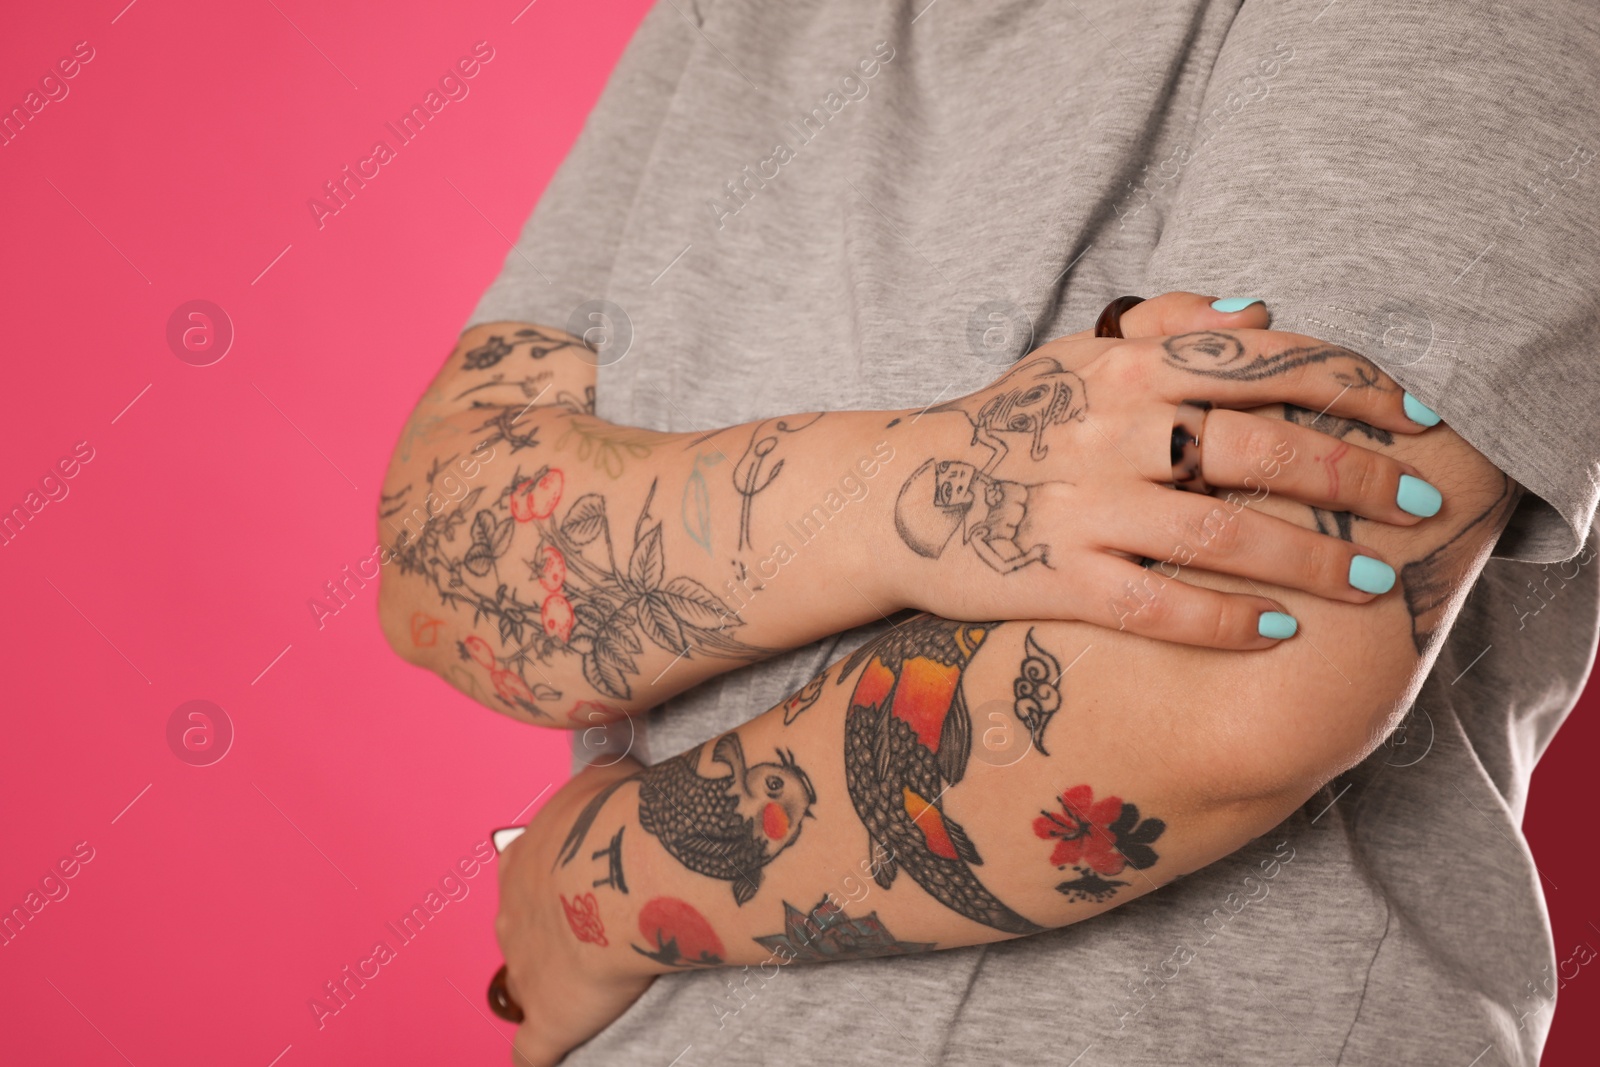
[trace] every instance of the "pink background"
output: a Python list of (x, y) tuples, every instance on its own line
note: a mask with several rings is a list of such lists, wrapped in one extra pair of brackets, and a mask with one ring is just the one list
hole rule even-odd
[[(301, 0), (229, 5), (111, 0), (20, 9), (0, 41), (0, 105), (9, 111), (85, 39), (95, 55), (1, 152), (7, 402), (0, 433), (0, 511), (19, 505), (81, 440), (94, 455), (0, 554), (8, 696), (0, 795), (6, 813), (0, 907), (9, 913), (81, 841), (95, 855), (0, 953), (6, 1061), (40, 1064), (505, 1063), (511, 1028), (485, 1015), (482, 990), (495, 965), (493, 864), (466, 880), (412, 944), (387, 930), (498, 825), (512, 821), (565, 776), (565, 742), (483, 710), (390, 654), (376, 626), (371, 582), (320, 627), (307, 602), (372, 553), (376, 488), (400, 426), (573, 138), (648, 0), (353, 4), (340, 11)], [(1585, 938), (1599, 947), (1596, 863), (1570, 835), (1572, 812), (1593, 810), (1584, 784), (1598, 729), (1581, 711), (1535, 780), (1529, 832), (1544, 873), (1562, 957)], [(319, 229), (306, 203), (341, 169), (370, 155), (373, 142), (480, 40), (495, 54), (417, 138)], [(226, 358), (202, 368), (179, 361), (165, 340), (169, 315), (195, 298), (221, 305), (236, 331)], [(208, 767), (183, 763), (168, 745), (167, 722), (179, 704), (200, 698), (222, 706), (236, 733), (226, 756)], [(1549, 1063), (1570, 1062), (1593, 1034), (1600, 980), (1586, 968), (1563, 993)], [(396, 956), (320, 1028), (307, 1002), (384, 939)]]

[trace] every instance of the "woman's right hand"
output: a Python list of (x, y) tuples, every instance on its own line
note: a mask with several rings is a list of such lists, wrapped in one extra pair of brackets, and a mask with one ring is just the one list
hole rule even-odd
[[(903, 565), (885, 568), (895, 602), (955, 619), (1073, 619), (1179, 643), (1230, 649), (1268, 648), (1293, 633), (1294, 623), (1267, 596), (1225, 592), (1183, 582), (1179, 568), (1192, 567), (1353, 603), (1373, 601), (1396, 585), (1395, 569), (1370, 549), (1255, 509), (1268, 496), (1392, 525), (1411, 526), (1438, 512), (1439, 495), (1418, 471), (1369, 447), (1426, 429), (1438, 419), (1363, 356), (1307, 336), (1267, 330), (1267, 311), (1259, 302), (1232, 314), (1215, 311), (1206, 297), (1172, 292), (1124, 312), (1121, 340), (1078, 334), (1041, 345), (986, 389), (915, 415), (914, 471), (899, 489), (894, 511)], [(1209, 412), (1184, 404), (1193, 399), (1214, 405)], [(1200, 435), (1198, 449), (1184, 439), (1187, 432)], [(1212, 493), (1175, 490), (1177, 482)]]

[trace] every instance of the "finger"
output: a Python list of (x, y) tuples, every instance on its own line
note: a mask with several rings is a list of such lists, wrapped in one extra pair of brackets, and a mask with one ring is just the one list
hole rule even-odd
[[(1412, 526), (1437, 513), (1443, 501), (1439, 493), (1413, 466), (1372, 450), (1359, 442), (1382, 443), (1382, 437), (1344, 425), (1349, 431), (1342, 440), (1301, 424), (1221, 409), (1212, 411), (1204, 421), (1200, 474), (1210, 486), (1270, 492), (1326, 511), (1354, 513), (1365, 518), (1401, 526)], [(1320, 419), (1312, 425), (1333, 428), (1337, 420)]]
[[(1176, 291), (1146, 299), (1118, 317), (1123, 338), (1151, 338), (1212, 329), (1265, 329), (1270, 323), (1270, 314), (1260, 300), (1245, 298), (1213, 298), (1192, 293)], [(1096, 337), (1095, 329), (1090, 327), (1059, 339), (1073, 341)], [(1246, 300), (1250, 302), (1236, 311), (1224, 311), (1215, 306), (1236, 307)]]
[(1300, 334), (1254, 329), (1246, 330), (1205, 330), (1134, 343), (1141, 349), (1120, 358), (1147, 360), (1163, 369), (1150, 380), (1165, 397), (1174, 402), (1196, 396), (1224, 407), (1245, 408), (1281, 403), (1303, 407), (1311, 414), (1358, 420), (1394, 432), (1417, 433), (1438, 421), (1436, 416), (1413, 399), (1408, 405), (1406, 392), (1374, 364), (1351, 350)]
[(1147, 300), (1123, 313), (1120, 320), (1124, 338), (1154, 338), (1207, 330), (1244, 329), (1264, 330), (1270, 322), (1270, 314), (1262, 300), (1249, 298), (1218, 298), (1175, 290)]
[(1082, 618), (1108, 627), (1174, 643), (1230, 650), (1257, 650), (1273, 647), (1296, 632), (1298, 624), (1273, 601), (1261, 596), (1227, 593), (1195, 586), (1107, 554), (1088, 566), (1092, 586), (1106, 590), (1106, 604), (1102, 612), (1086, 611)]
[[(1362, 444), (1389, 444), (1394, 438), (1386, 431), (1348, 420), (1316, 419), (1313, 425), (1340, 433), (1340, 438), (1297, 423), (1228, 409), (1215, 409), (1198, 421), (1191, 417), (1182, 423), (1185, 433), (1200, 427), (1199, 475), (1214, 490), (1239, 490), (1252, 499), (1274, 494), (1330, 512), (1346, 512), (1398, 526), (1411, 526), (1438, 513), (1443, 501), (1439, 491), (1411, 464), (1386, 456)], [(1173, 452), (1179, 408), (1153, 405), (1139, 410), (1120, 432), (1118, 449), (1144, 479), (1161, 485), (1185, 482), (1177, 467), (1193, 468), (1195, 456), (1192, 446), (1183, 451), (1181, 464)]]
[(1243, 498), (1223, 499), (1150, 487), (1125, 499), (1098, 525), (1105, 547), (1155, 560), (1157, 575), (1173, 579), (1185, 565), (1304, 591), (1327, 599), (1348, 603), (1366, 603), (1391, 590), (1396, 582), (1396, 571), (1369, 549), (1249, 508)]

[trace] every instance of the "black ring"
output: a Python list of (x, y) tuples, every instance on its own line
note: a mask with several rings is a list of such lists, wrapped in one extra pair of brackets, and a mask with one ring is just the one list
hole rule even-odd
[(1177, 490), (1205, 494), (1212, 492), (1203, 475), (1203, 440), (1205, 423), (1214, 406), (1209, 400), (1186, 399), (1176, 406), (1170, 449), (1173, 485)]
[(1127, 295), (1115, 299), (1108, 303), (1098, 317), (1094, 330), (1094, 336), (1098, 338), (1107, 338), (1120, 339), (1124, 337), (1120, 324), (1121, 316), (1131, 308), (1144, 301), (1142, 297)]
[(523, 1009), (510, 995), (507, 985), (507, 966), (503, 964), (493, 976), (487, 990), (487, 1000), (492, 1011), (499, 1017), (507, 1021), (517, 1024), (524, 1022), (525, 1016)]

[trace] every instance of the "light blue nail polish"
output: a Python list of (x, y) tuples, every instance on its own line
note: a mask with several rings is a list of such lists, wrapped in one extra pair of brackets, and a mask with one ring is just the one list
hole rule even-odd
[(1403, 407), (1405, 415), (1413, 422), (1425, 427), (1431, 427), (1437, 425), (1441, 420), (1440, 416), (1432, 409), (1418, 400), (1408, 392), (1403, 396)]
[(1215, 299), (1210, 306), (1215, 310), (1225, 313), (1235, 313), (1243, 310), (1253, 304), (1263, 303), (1260, 298), (1230, 297)]
[(1363, 555), (1356, 555), (1351, 562), (1348, 576), (1349, 584), (1359, 590), (1373, 594), (1382, 594), (1387, 592), (1394, 586), (1396, 578), (1394, 569), (1382, 561)]
[(1280, 640), (1290, 638), (1297, 632), (1298, 624), (1295, 618), (1287, 614), (1275, 611), (1261, 612), (1258, 623), (1258, 632), (1260, 636), (1271, 639)]
[(1436, 515), (1442, 506), (1442, 495), (1435, 487), (1423, 480), (1409, 475), (1401, 475), (1396, 500), (1398, 506), (1410, 515), (1427, 518)]

